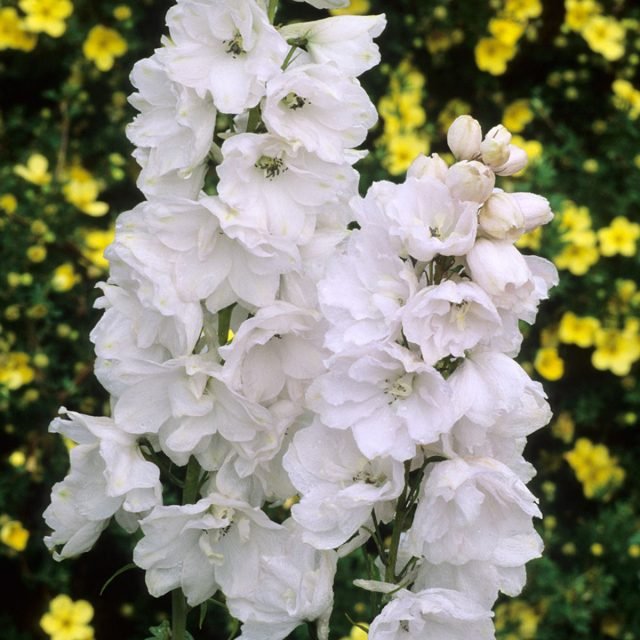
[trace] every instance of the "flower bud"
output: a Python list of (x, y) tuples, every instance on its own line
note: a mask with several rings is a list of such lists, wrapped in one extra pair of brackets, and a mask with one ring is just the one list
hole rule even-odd
[(482, 235), (499, 240), (515, 241), (524, 231), (524, 216), (514, 196), (497, 189), (487, 200), (479, 212), (479, 229)]
[(433, 154), (428, 157), (421, 153), (412, 163), (407, 172), (407, 177), (419, 179), (426, 177), (431, 177), (445, 183), (448, 168), (446, 162), (437, 154)]
[(506, 162), (498, 167), (494, 167), (495, 173), (502, 176), (507, 176), (512, 175), (525, 168), (528, 163), (528, 157), (526, 151), (523, 149), (514, 145), (508, 145), (509, 156)]
[(516, 201), (523, 215), (525, 231), (530, 231), (549, 222), (553, 217), (548, 200), (540, 195), (525, 192), (511, 194)]
[(449, 147), (457, 160), (470, 160), (480, 153), (480, 147), (482, 140), (482, 134), (481, 127), (478, 121), (468, 115), (458, 116), (449, 129), (447, 135), (447, 142)]
[(491, 170), (480, 162), (476, 161), (461, 161), (449, 168), (446, 178), (446, 184), (454, 197), (461, 201), (469, 201), (481, 204), (490, 196), (495, 184), (495, 175)]
[(508, 161), (510, 153), (509, 147), (512, 137), (508, 130), (501, 125), (497, 125), (489, 131), (480, 145), (481, 158), (484, 163), (493, 168), (503, 165)]

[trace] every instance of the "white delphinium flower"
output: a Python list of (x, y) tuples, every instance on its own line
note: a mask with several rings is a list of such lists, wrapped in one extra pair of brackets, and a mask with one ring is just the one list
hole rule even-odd
[(365, 228), (370, 224), (367, 220), (373, 220), (373, 224), (383, 226), (399, 246), (399, 255), (409, 255), (417, 260), (426, 262), (434, 259), (437, 255), (462, 256), (470, 250), (476, 238), (478, 203), (456, 199), (445, 184), (432, 177), (427, 176), (419, 179), (409, 177), (403, 184), (374, 183), (364, 199), (354, 203), (358, 222)]
[(292, 507), (292, 517), (303, 529), (303, 540), (320, 549), (335, 548), (344, 543), (370, 519), (372, 508), (399, 497), (404, 485), (404, 468), (402, 463), (389, 457), (369, 459), (360, 452), (350, 432), (330, 429), (318, 422), (297, 433), (283, 460), (283, 464), (302, 499)]
[(350, 4), (350, 0), (294, 0), (297, 2), (305, 2), (311, 5), (316, 8), (321, 9), (327, 8), (330, 9), (346, 7)]
[(440, 359), (450, 356), (456, 358), (463, 357), (466, 351), (486, 342), (501, 330), (502, 325), (500, 317), (491, 300), (479, 286), (471, 282), (449, 280), (422, 289), (410, 298), (402, 310), (402, 324), (403, 332), (408, 341), (419, 346), (425, 363), (434, 366)]
[(235, 545), (233, 557), (218, 569), (217, 576), (231, 614), (243, 622), (241, 640), (283, 640), (298, 626), (307, 622), (317, 621), (318, 637), (322, 640), (328, 640), (328, 620), (333, 604), (333, 582), (336, 570), (337, 556), (334, 551), (320, 551), (301, 541), (300, 533), (290, 518), (277, 528), (252, 529), (251, 534), (241, 537)]
[(355, 79), (345, 75), (332, 63), (320, 64), (310, 64), (289, 67), (286, 71), (268, 82), (262, 110), (262, 118), (269, 131), (293, 143), (300, 142), (307, 151), (314, 152), (325, 161), (341, 163), (345, 158), (344, 150), (352, 148), (362, 143), (377, 119), (377, 112), (368, 95)]
[[(63, 434), (77, 444), (70, 452), (71, 469), (66, 478), (53, 486), (51, 503), (44, 513), (45, 522), (53, 529), (53, 533), (45, 538), (45, 544), (54, 551), (54, 557), (59, 560), (86, 552), (91, 548), (112, 517), (122, 510), (132, 514), (140, 514), (148, 511), (161, 501), (161, 488), (158, 467), (145, 460), (139, 448), (136, 438), (126, 433), (110, 418), (98, 418), (67, 411), (62, 407), (61, 412), (67, 415), (68, 419), (55, 418), (50, 426), (50, 432)], [(61, 545), (62, 549), (57, 553), (54, 548)]]
[(515, 145), (510, 144), (512, 137), (511, 133), (502, 125), (497, 125), (488, 131), (480, 145), (480, 152), (482, 161), (490, 167), (498, 175), (506, 176), (514, 174), (526, 167), (528, 160), (526, 152)]
[(296, 42), (308, 53), (298, 54), (301, 62), (309, 62), (318, 63), (333, 62), (347, 75), (356, 77), (379, 63), (380, 59), (379, 50), (373, 39), (382, 33), (386, 23), (385, 15), (369, 16), (348, 16), (337, 16), (315, 21), (289, 24), (280, 28), (281, 36), (289, 42)]
[(479, 212), (479, 234), (498, 240), (507, 240), (514, 243), (525, 231), (525, 219), (522, 211), (514, 194), (507, 193), (499, 189), (495, 189), (493, 193), (486, 201)]
[(234, 210), (229, 227), (255, 229), (274, 238), (274, 245), (288, 245), (291, 255), (297, 257), (297, 247), (311, 240), (315, 228), (316, 218), (323, 207), (331, 206), (355, 195), (357, 187), (357, 172), (346, 162), (339, 164), (326, 162), (298, 145), (292, 145), (274, 135), (245, 133), (236, 135), (226, 140), (222, 146), (224, 161), (216, 168), (220, 178), (218, 192), (222, 200)]
[(474, 160), (468, 161), (464, 160), (456, 163), (449, 168), (445, 177), (445, 182), (453, 197), (464, 202), (472, 202), (479, 205), (483, 203), (488, 199), (492, 192), (495, 184), (495, 174), (491, 169), (480, 162)]
[[(129, 101), (140, 113), (127, 127), (127, 136), (136, 147), (149, 149), (145, 164), (147, 181), (154, 175), (157, 179), (173, 170), (182, 176), (187, 176), (207, 158), (212, 144), (217, 112), (209, 97), (200, 98), (194, 90), (169, 80), (165, 69), (161, 62), (161, 55), (157, 53), (136, 63), (131, 74), (131, 82), (139, 91), (129, 96)], [(138, 155), (136, 159), (141, 160), (144, 156)]]
[(285, 41), (270, 23), (263, 7), (254, 0), (179, 0), (178, 4), (171, 8), (166, 16), (171, 39), (165, 42), (163, 61), (172, 80), (195, 90), (200, 97), (210, 94), (217, 109), (224, 113), (238, 114), (256, 105), (264, 94), (265, 82), (278, 73), (287, 53), (288, 47)]
[(381, 344), (336, 356), (328, 361), (328, 371), (312, 383), (307, 394), (307, 405), (317, 413), (324, 424), (334, 429), (351, 429), (359, 449), (369, 460), (386, 455), (402, 461), (415, 457), (417, 445), (426, 445), (436, 442), (440, 436), (451, 428), (454, 418), (451, 412), (449, 389), (441, 374), (417, 358), (414, 353), (396, 344)]
[(415, 593), (403, 589), (398, 592), (371, 624), (368, 634), (369, 640), (422, 640), (427, 638), (453, 640), (467, 640), (471, 637), (475, 640), (494, 640), (494, 633), (490, 610), (484, 607), (463, 593), (451, 589), (431, 588)]
[(520, 567), (530, 560), (540, 556), (543, 542), (532, 525), (532, 517), (541, 517), (535, 498), (516, 475), (505, 465), (490, 458), (455, 458), (434, 464), (426, 475), (412, 526), (407, 535), (407, 544), (413, 555), (424, 557), (433, 564), (443, 563), (462, 564), (474, 560), (492, 563), (498, 567)]
[(240, 545), (245, 553), (254, 546), (246, 544), (257, 528), (276, 529), (280, 526), (273, 522), (259, 509), (241, 501), (218, 494), (210, 494), (194, 504), (159, 506), (139, 522), (144, 535), (135, 547), (133, 557), (135, 564), (145, 570), (145, 580), (150, 593), (157, 597), (176, 589), (182, 589), (190, 606), (196, 606), (211, 597), (219, 588), (217, 570), (236, 563)]
[(402, 260), (391, 245), (387, 234), (380, 230), (353, 231), (344, 249), (344, 253), (328, 261), (325, 278), (318, 285), (319, 299), (323, 313), (330, 323), (326, 335), (326, 344), (333, 352), (340, 352), (349, 344), (359, 346), (398, 338), (401, 330), (401, 308), (418, 289), (418, 280), (411, 262)]
[(472, 160), (480, 155), (480, 151), (482, 139), (482, 134), (481, 127), (478, 121), (468, 115), (464, 115), (456, 118), (449, 128), (447, 134), (447, 143), (453, 154), (457, 160)]

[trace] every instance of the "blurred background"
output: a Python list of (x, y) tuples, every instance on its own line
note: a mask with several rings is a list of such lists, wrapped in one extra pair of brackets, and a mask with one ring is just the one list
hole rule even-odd
[[(635, 473), (640, 447), (639, 411), (640, 307), (638, 244), (640, 234), (640, 4), (632, 0), (392, 0), (353, 0), (350, 9), (334, 13), (387, 13), (388, 26), (380, 41), (383, 63), (362, 78), (382, 117), (368, 139), (369, 156), (359, 163), (363, 190), (375, 179), (399, 180), (418, 153), (447, 153), (445, 132), (457, 115), (471, 113), (486, 130), (502, 122), (531, 156), (530, 166), (519, 175), (499, 181), (504, 190), (532, 191), (548, 197), (556, 214), (552, 224), (519, 240), (520, 249), (550, 258), (560, 270), (561, 283), (542, 307), (535, 326), (528, 329), (519, 362), (546, 388), (555, 415), (550, 426), (532, 436), (526, 454), (539, 471), (530, 487), (540, 499), (544, 519), (537, 524), (546, 544), (545, 557), (528, 565), (529, 583), (522, 596), (498, 603), (495, 617), (499, 640), (640, 639), (640, 482)], [(169, 1), (0, 0), (0, 575), (4, 584), (0, 610), (1, 640), (145, 639), (170, 611), (169, 601), (146, 596), (141, 570), (118, 575), (100, 595), (104, 582), (130, 562), (133, 541), (113, 525), (89, 555), (56, 564), (41, 541), (47, 531), (41, 518), (53, 484), (63, 478), (68, 469), (68, 444), (46, 431), (59, 406), (101, 416), (108, 412), (107, 399), (93, 376), (90, 331), (97, 320), (95, 283), (106, 278), (108, 266), (102, 252), (112, 239), (114, 218), (142, 200), (135, 187), (137, 168), (123, 130), (135, 113), (128, 103), (130, 67), (158, 46)], [(338, 595), (343, 610), (331, 624), (336, 637), (366, 638), (348, 619), (368, 622), (351, 582), (358, 561), (343, 562)], [(233, 624), (214, 611), (195, 638), (232, 638)], [(279, 19), (324, 17), (328, 13), (283, 0)]]

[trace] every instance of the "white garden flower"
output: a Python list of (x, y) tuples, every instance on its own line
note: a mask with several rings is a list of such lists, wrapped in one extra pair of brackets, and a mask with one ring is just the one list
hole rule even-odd
[(269, 22), (264, 8), (253, 0), (180, 0), (166, 15), (171, 39), (166, 41), (163, 59), (169, 76), (173, 81), (193, 89), (202, 98), (210, 94), (217, 109), (224, 113), (238, 114), (256, 105), (264, 94), (265, 83), (279, 72), (288, 49), (286, 42)]
[(340, 8), (348, 6), (351, 0), (293, 0), (299, 2), (306, 2), (316, 8), (321, 9), (329, 9)]
[(325, 161), (340, 163), (345, 161), (344, 149), (350, 149), (362, 143), (377, 119), (377, 111), (365, 91), (355, 79), (345, 75), (332, 63), (293, 66), (267, 83), (267, 91), (262, 110), (262, 118), (269, 131), (293, 143), (300, 142), (307, 151), (313, 152)]
[(450, 167), (445, 178), (445, 182), (453, 196), (459, 200), (466, 202), (472, 202), (479, 205), (484, 203), (488, 199), (492, 192), (495, 184), (495, 176), (492, 170), (480, 162), (474, 160), (468, 161), (464, 160), (456, 163)]
[(398, 498), (404, 486), (404, 467), (402, 463), (389, 457), (370, 460), (361, 453), (349, 432), (330, 429), (318, 422), (298, 432), (294, 438), (283, 460), (283, 464), (302, 499), (292, 507), (292, 517), (304, 530), (302, 536), (303, 540), (320, 549), (336, 548), (345, 542), (369, 520), (373, 509), (378, 505)]
[(409, 342), (419, 345), (424, 361), (429, 365), (434, 365), (443, 358), (450, 356), (455, 358), (464, 357), (466, 351), (490, 340), (501, 328), (501, 319), (491, 300), (481, 288), (472, 282), (448, 280), (439, 284), (426, 287), (411, 296), (401, 313), (403, 333)]
[(525, 218), (516, 198), (512, 194), (496, 189), (486, 201), (479, 211), (479, 233), (487, 237), (498, 240), (507, 240), (514, 243), (525, 231)]
[(380, 55), (378, 48), (372, 40), (381, 34), (386, 24), (385, 15), (369, 16), (347, 16), (336, 16), (311, 22), (293, 23), (280, 28), (281, 35), (289, 42), (297, 42), (309, 55), (300, 55), (300, 61), (318, 63), (333, 62), (347, 75), (356, 77), (379, 63)]
[(490, 610), (482, 606), (463, 593), (451, 589), (432, 588), (413, 593), (404, 589), (397, 592), (394, 597), (374, 620), (367, 635), (370, 640), (421, 640), (426, 639), (467, 640), (471, 637), (475, 640), (494, 640), (494, 632)]
[(478, 121), (468, 115), (464, 115), (456, 118), (449, 128), (447, 134), (447, 143), (453, 154), (457, 160), (472, 160), (479, 156), (481, 147), (482, 137), (481, 127)]

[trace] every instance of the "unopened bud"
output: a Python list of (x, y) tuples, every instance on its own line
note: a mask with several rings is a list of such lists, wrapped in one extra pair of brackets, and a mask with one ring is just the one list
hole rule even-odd
[(525, 168), (528, 163), (528, 156), (525, 150), (514, 145), (508, 145), (509, 156), (506, 162), (498, 167), (494, 167), (494, 170), (497, 175), (506, 176), (512, 175)]
[(498, 167), (505, 164), (509, 158), (509, 147), (512, 137), (508, 130), (501, 125), (497, 125), (489, 131), (480, 145), (481, 158), (483, 162), (492, 168)]
[(481, 127), (478, 121), (468, 115), (458, 116), (449, 129), (447, 135), (447, 143), (453, 154), (457, 160), (470, 160), (479, 155), (482, 138), (482, 134)]
[(518, 239), (524, 231), (524, 216), (514, 196), (497, 189), (488, 199), (480, 210), (478, 219), (480, 232), (485, 236), (499, 240), (507, 240), (512, 242)]
[(453, 196), (459, 200), (475, 202), (481, 205), (491, 194), (495, 184), (495, 176), (491, 169), (480, 162), (476, 161), (461, 161), (451, 166), (447, 173), (446, 180), (446, 184)]
[(549, 222), (554, 217), (547, 199), (539, 195), (526, 192), (521, 192), (512, 194), (523, 214), (525, 231), (530, 231)]
[(448, 168), (447, 163), (437, 154), (433, 154), (428, 157), (422, 154), (416, 158), (407, 171), (407, 177), (419, 179), (425, 177), (431, 177), (445, 183)]

